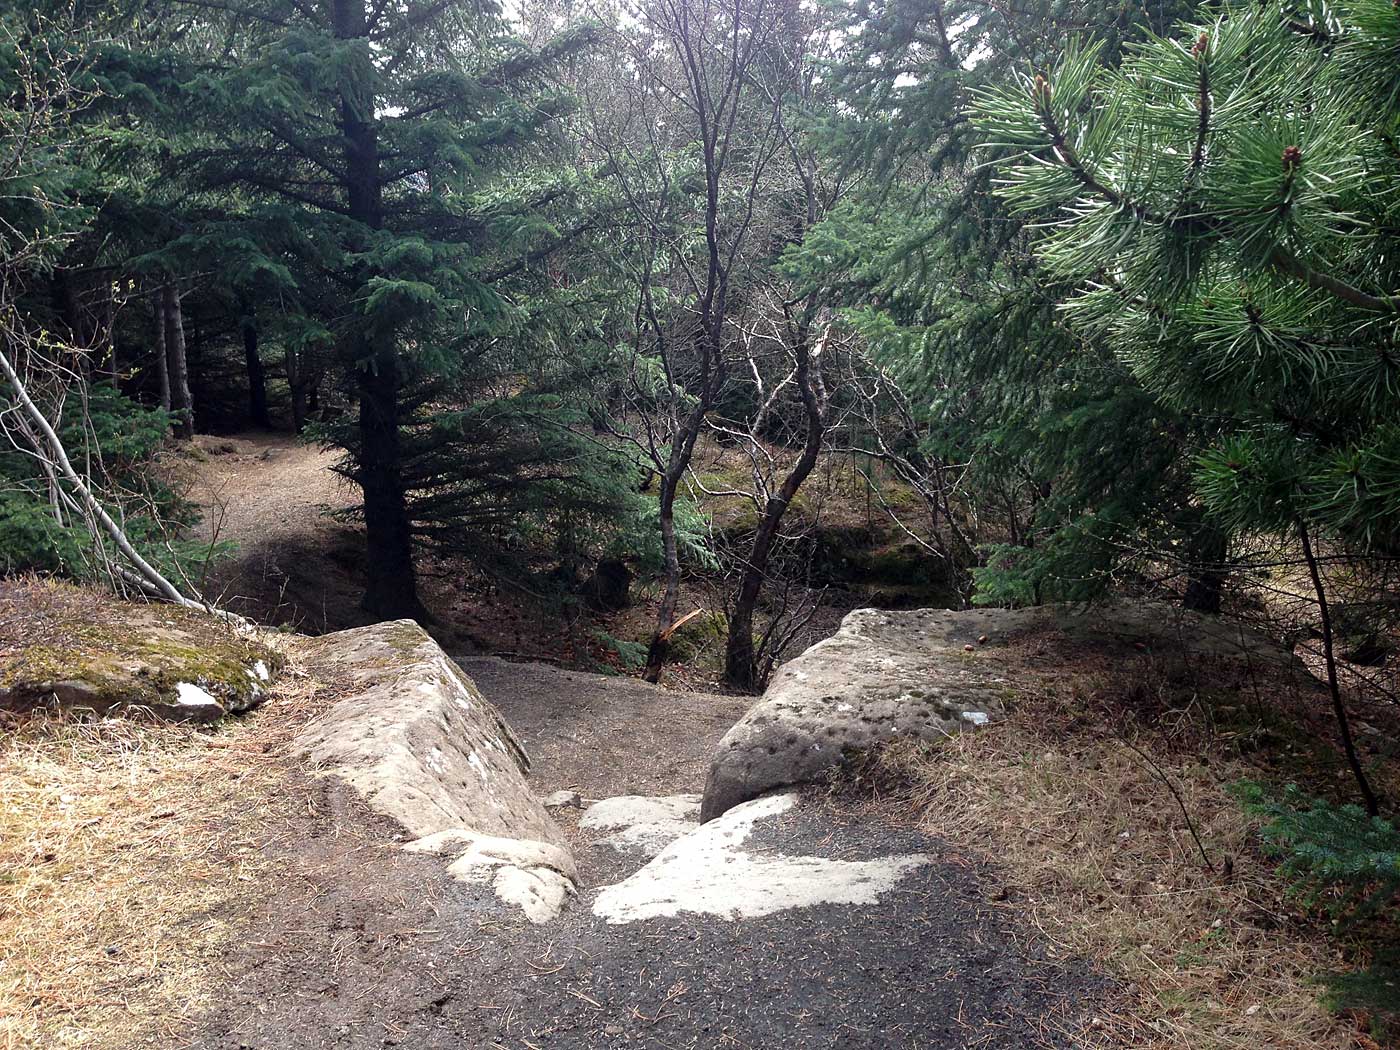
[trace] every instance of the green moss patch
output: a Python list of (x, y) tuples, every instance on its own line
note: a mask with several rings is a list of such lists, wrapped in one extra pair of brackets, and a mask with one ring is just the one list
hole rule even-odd
[(204, 720), (255, 706), (282, 660), (276, 651), (219, 619), (197, 611), (161, 604), (125, 602), (100, 593), (51, 580), (0, 581), (0, 707), (23, 710), (54, 704), (104, 713), (125, 708), (146, 708), (165, 718)]

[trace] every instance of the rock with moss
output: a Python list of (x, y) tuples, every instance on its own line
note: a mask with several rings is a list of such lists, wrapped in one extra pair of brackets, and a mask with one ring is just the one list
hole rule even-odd
[(6, 584), (0, 595), (0, 612), (16, 611), (16, 621), (27, 625), (23, 634), (0, 639), (0, 709), (24, 712), (48, 707), (102, 715), (147, 712), (172, 721), (208, 722), (255, 707), (265, 699), (267, 687), (282, 661), (280, 655), (248, 632), (199, 611), (166, 605), (124, 602), (70, 585), (32, 582)]

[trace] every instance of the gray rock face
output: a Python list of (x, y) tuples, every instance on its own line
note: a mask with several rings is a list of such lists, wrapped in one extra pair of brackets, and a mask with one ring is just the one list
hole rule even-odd
[(1008, 630), (1008, 620), (1032, 622), (1027, 613), (1001, 610), (891, 612), (867, 609), (850, 612), (836, 633), (783, 666), (773, 678), (763, 698), (723, 737), (709, 772), (700, 819), (710, 821), (735, 806), (776, 787), (806, 781), (854, 751), (901, 738), (941, 739), (972, 725), (982, 725), (1001, 715), (1005, 683), (963, 649), (991, 630)]
[(397, 822), (415, 839), (456, 828), (482, 835), (560, 844), (560, 831), (525, 782), (530, 760), (505, 721), (439, 646), (412, 620), (401, 620), (330, 634), (314, 641), (315, 659), (354, 682), (355, 692), (312, 721), (295, 740), (294, 753), (320, 770), (335, 775), (353, 787), (375, 811)]
[(1013, 687), (994, 662), (979, 657), (982, 647), (1031, 628), (1052, 627), (1074, 642), (1267, 662), (1294, 669), (1305, 680), (1308, 676), (1297, 657), (1268, 639), (1235, 625), (1158, 603), (1122, 601), (1087, 608), (1047, 606), (1023, 609), (919, 610), (904, 612), (858, 609), (847, 616), (836, 634), (804, 652), (777, 671), (765, 694), (723, 738), (710, 767), (700, 817), (705, 822), (775, 787), (807, 781), (854, 751), (903, 738), (935, 740), (997, 720)]

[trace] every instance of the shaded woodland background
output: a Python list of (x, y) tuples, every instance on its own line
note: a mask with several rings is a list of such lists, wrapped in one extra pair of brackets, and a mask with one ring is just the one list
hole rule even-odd
[[(1223, 5), (855, 0), (663, 0), (499, 6), (450, 0), (121, 0), (0, 6), (0, 324), (6, 385), (0, 397), (0, 558), (8, 572), (72, 576), (125, 593), (228, 606), (309, 628), (406, 615), (450, 627), (466, 595), (480, 625), (509, 615), (568, 636), (555, 658), (662, 679), (708, 653), (705, 673), (738, 690), (761, 690), (775, 664), (858, 605), (1018, 605), (1135, 595), (1252, 623), (1301, 653), (1325, 684), (1342, 784), (1242, 788), (1299, 883), (1343, 910), (1384, 911), (1400, 886), (1391, 774), (1396, 741), (1358, 750), (1349, 706), (1392, 708), (1400, 505), (1400, 15), (1388, 0)], [(329, 547), (357, 593), (330, 613), (218, 587), (220, 564), (257, 540), (258, 524), (225, 536), (193, 500), (190, 480), (221, 454), (253, 457), (298, 443), (329, 451), (348, 488)]]

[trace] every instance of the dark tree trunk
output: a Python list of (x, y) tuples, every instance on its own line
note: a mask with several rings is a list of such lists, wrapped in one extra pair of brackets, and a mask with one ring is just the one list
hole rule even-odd
[(271, 429), (271, 423), (268, 410), (265, 369), (259, 353), (259, 336), (255, 314), (249, 306), (243, 312), (240, 321), (243, 339), (246, 369), (249, 387), (249, 418), (253, 426), (263, 429)]
[(801, 331), (798, 338), (796, 379), (806, 413), (807, 425), (803, 451), (774, 496), (769, 499), (758, 527), (749, 557), (744, 567), (728, 626), (724, 677), (728, 684), (746, 690), (761, 688), (765, 676), (758, 667), (753, 634), (754, 612), (767, 572), (770, 555), (783, 518), (797, 492), (816, 465), (822, 446), (825, 431), (824, 412), (811, 371), (811, 356), (806, 344), (806, 331)]
[(1191, 572), (1183, 599), (1185, 609), (1217, 616), (1221, 610), (1224, 586), (1228, 577), (1226, 562), (1228, 552), (1227, 537), (1224, 530), (1203, 522), (1194, 545)]
[(165, 327), (165, 344), (174, 434), (179, 439), (188, 441), (194, 434), (191, 393), (189, 387), (184, 326), (179, 294), (176, 286), (173, 282), (163, 287), (162, 292)]
[[(381, 335), (374, 343), (361, 324), (343, 335), (342, 356), (356, 369), (360, 403), (358, 480), (362, 488), (367, 547), (365, 609), (380, 618), (420, 618), (425, 614), (418, 599), (412, 555), (412, 536), (401, 469), (400, 426), (400, 364), (395, 346)], [(348, 69), (339, 91), (349, 216), (370, 230), (382, 226), (382, 180), (373, 91), (367, 87), (375, 74), (368, 68)], [(339, 40), (364, 40), (368, 34), (364, 0), (333, 0), (334, 33)]]

